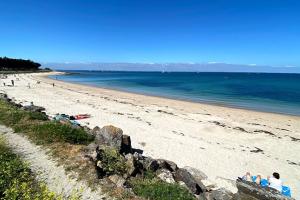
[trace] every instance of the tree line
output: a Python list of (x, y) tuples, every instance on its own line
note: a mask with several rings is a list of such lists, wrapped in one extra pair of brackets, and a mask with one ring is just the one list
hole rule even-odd
[(37, 63), (30, 60), (18, 59), (9, 58), (5, 57), (0, 57), (0, 70), (3, 71), (32, 71), (39, 70), (39, 67), (42, 65), (39, 63)]

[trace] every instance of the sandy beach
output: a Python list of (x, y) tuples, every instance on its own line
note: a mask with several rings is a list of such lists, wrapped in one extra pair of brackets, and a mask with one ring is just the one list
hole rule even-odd
[[(82, 113), (91, 114), (91, 118), (78, 121), (82, 124), (92, 128), (96, 126), (114, 125), (122, 129), (124, 133), (131, 136), (133, 148), (143, 149), (145, 155), (157, 158), (162, 158), (174, 161), (181, 167), (190, 166), (203, 171), (208, 177), (207, 184), (215, 183), (220, 187), (225, 187), (233, 191), (236, 190), (227, 179), (233, 180), (249, 171), (254, 175), (261, 174), (264, 178), (276, 171), (280, 173), (285, 185), (291, 186), (293, 198), (300, 199), (300, 117), (287, 115), (260, 112), (233, 108), (175, 100), (129, 93), (63, 82), (47, 78), (52, 73), (9, 75), (8, 79), (1, 79), (0, 90), (5, 91), (10, 98), (14, 98), (16, 102), (26, 105), (32, 102), (36, 105), (45, 107), (47, 114), (52, 115), (59, 113), (74, 115)], [(11, 79), (15, 80), (15, 87), (3, 86), (4, 81), (8, 86)]]

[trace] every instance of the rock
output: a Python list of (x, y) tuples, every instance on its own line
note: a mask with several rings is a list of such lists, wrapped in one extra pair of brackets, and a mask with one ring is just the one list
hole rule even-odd
[(258, 185), (255, 183), (238, 179), (237, 178), (236, 183), (238, 190), (238, 196), (240, 199), (259, 200), (290, 200), (293, 198), (289, 198), (280, 194), (277, 190), (268, 187), (264, 188), (259, 185)]
[(185, 166), (184, 169), (185, 169), (190, 173), (191, 173), (192, 176), (198, 181), (206, 180), (208, 178), (206, 174), (205, 174), (201, 171), (195, 168), (187, 166)]
[(132, 176), (134, 176), (136, 172), (135, 162), (136, 164), (134, 156), (132, 154), (128, 154), (125, 156), (127, 168), (127, 174), (126, 178)]
[(6, 102), (10, 102), (11, 100), (12, 99), (8, 98), (7, 94), (3, 93), (0, 93), (0, 99), (6, 101)]
[(122, 141), (121, 146), (120, 153), (126, 153), (124, 154), (132, 153), (131, 139), (130, 136), (126, 135), (123, 135), (122, 137)]
[(98, 131), (96, 133), (95, 140), (96, 144), (111, 146), (115, 148), (119, 151), (121, 150), (121, 148), (123, 132), (120, 128), (115, 127), (111, 125), (109, 126), (105, 126)]
[(192, 193), (198, 195), (202, 194), (206, 192), (206, 187), (200, 182), (196, 181), (196, 180), (186, 169), (180, 168), (175, 173), (175, 179), (177, 182), (180, 181), (184, 182), (189, 189)]
[(161, 169), (156, 172), (158, 178), (159, 178), (163, 181), (169, 183), (175, 183), (175, 181), (172, 174), (169, 170), (163, 169)]
[(23, 109), (24, 110), (32, 112), (40, 112), (45, 111), (45, 108), (43, 107), (32, 105), (28, 105), (30, 106), (24, 106)]
[(90, 144), (83, 149), (84, 153), (84, 155), (85, 157), (90, 159), (92, 161), (96, 161), (97, 159), (97, 154), (96, 149), (98, 145), (94, 143), (92, 143)]
[(207, 200), (231, 200), (235, 198), (235, 195), (231, 192), (223, 188), (219, 188), (221, 189), (214, 190), (208, 193), (209, 192), (205, 193), (207, 194), (205, 195)]
[(90, 128), (86, 126), (82, 126), (83, 130), (87, 133), (91, 135), (92, 135), (91, 130)]
[(108, 177), (108, 179), (118, 187), (123, 187), (126, 181), (124, 178), (118, 175), (115, 174)]
[(95, 136), (98, 134), (96, 133), (99, 133), (101, 129), (101, 128), (97, 126), (95, 127), (91, 130), (91, 134)]
[(178, 168), (178, 167), (174, 162), (162, 159), (157, 159), (158, 165), (159, 163), (159, 168), (162, 168), (167, 169), (172, 172), (175, 172)]
[(137, 152), (134, 152), (133, 155), (136, 159), (137, 160), (143, 160), (144, 158), (145, 157), (141, 154)]
[(159, 164), (157, 160), (153, 159), (150, 157), (146, 157), (143, 161), (143, 165), (146, 170), (150, 170), (155, 172), (155, 171), (159, 169)]

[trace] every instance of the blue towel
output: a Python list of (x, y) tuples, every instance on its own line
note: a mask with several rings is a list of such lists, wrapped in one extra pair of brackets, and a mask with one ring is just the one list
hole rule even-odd
[(269, 184), (267, 179), (262, 179), (260, 185), (263, 187), (267, 187)]
[(291, 191), (289, 187), (287, 186), (282, 186), (282, 194), (288, 197), (291, 197)]

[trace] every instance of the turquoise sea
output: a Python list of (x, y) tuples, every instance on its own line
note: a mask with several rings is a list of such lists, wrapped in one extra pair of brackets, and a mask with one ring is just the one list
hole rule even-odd
[(201, 102), (262, 111), (296, 115), (300, 116), (300, 74), (251, 73), (215, 73), (205, 72), (201, 73), (191, 72), (142, 72), (82, 71), (67, 71), (69, 74), (52, 77), (64, 81), (118, 90), (149, 95), (151, 95), (196, 102)]

